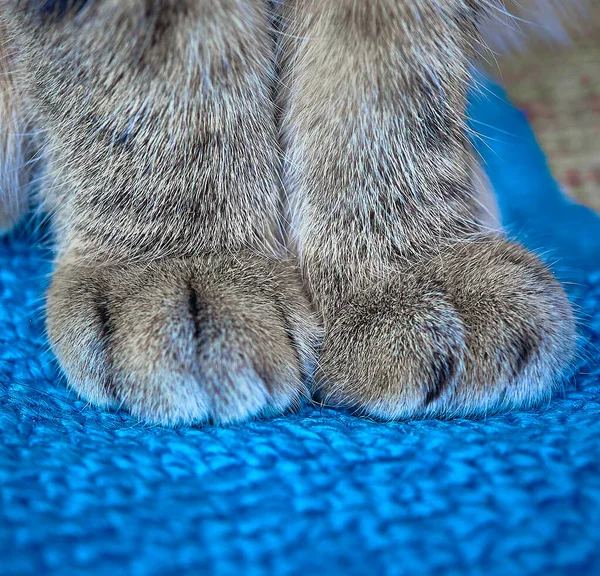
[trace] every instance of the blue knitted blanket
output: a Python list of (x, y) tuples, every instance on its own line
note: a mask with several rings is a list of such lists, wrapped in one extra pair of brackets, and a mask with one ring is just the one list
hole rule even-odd
[(86, 405), (66, 388), (43, 336), (43, 294), (50, 273), (49, 252), (24, 229), (0, 241), (0, 574), (86, 575), (241, 574), (498, 574), (600, 574), (600, 325), (600, 219), (564, 198), (548, 171), (545, 161), (523, 116), (507, 102), (501, 90), (491, 85), (473, 99), (471, 113), (477, 144), (499, 196), (506, 226), (550, 261), (568, 288), (581, 320), (582, 349), (575, 375), (553, 401), (537, 409), (474, 420), (379, 423), (334, 410), (305, 406), (299, 413), (242, 425), (175, 430), (144, 426), (125, 413), (108, 413)]

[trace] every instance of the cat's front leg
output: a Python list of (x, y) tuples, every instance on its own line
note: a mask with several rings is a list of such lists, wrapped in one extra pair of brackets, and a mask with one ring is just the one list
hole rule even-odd
[(290, 0), (281, 4), (284, 129), (288, 162), (286, 180), (291, 200), (290, 216), (308, 289), (324, 320), (325, 333), (319, 365), (322, 369), (319, 391), (325, 402), (353, 406), (378, 417), (393, 418), (427, 414), (467, 414), (531, 404), (547, 398), (574, 353), (575, 332), (572, 311), (560, 285), (538, 258), (485, 227), (489, 218), (474, 189), (472, 159), (465, 126), (465, 101), (469, 78), (469, 64), (478, 40), (478, 25), (489, 2), (417, 0)]
[(44, 187), (56, 231), (57, 265), (48, 297), (48, 327), (51, 343), (71, 385), (84, 397), (98, 404), (123, 406), (146, 421), (170, 424), (234, 421), (279, 412), (296, 403), (304, 392), (301, 372), (310, 360), (313, 322), (294, 264), (281, 257), (278, 243), (280, 197), (276, 127), (272, 96), (274, 66), (267, 0), (222, 1), (196, 0), (121, 1), (101, 0), (85, 2), (3, 1), (2, 17), (16, 39), (23, 79), (37, 121), (47, 134), (48, 177)]

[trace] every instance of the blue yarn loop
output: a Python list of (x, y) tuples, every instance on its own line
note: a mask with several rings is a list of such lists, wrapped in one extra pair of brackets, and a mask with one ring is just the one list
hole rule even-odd
[(504, 221), (513, 234), (552, 262), (576, 300), (586, 347), (575, 375), (549, 404), (531, 410), (490, 416), (477, 420), (376, 422), (341, 411), (310, 407), (277, 418), (221, 428), (209, 427), (174, 430), (145, 426), (126, 414), (106, 412), (87, 405), (66, 389), (44, 338), (42, 304), (50, 266), (48, 252), (22, 230), (0, 241), (0, 574), (36, 574), (70, 576), (84, 574), (182, 575), (327, 574), (519, 574), (600, 574), (600, 401), (598, 347), (600, 340), (600, 223), (595, 214), (567, 200), (547, 171), (546, 162), (522, 114), (510, 105), (499, 88), (482, 79), (486, 90), (473, 97), (471, 112), (476, 144), (499, 196)]

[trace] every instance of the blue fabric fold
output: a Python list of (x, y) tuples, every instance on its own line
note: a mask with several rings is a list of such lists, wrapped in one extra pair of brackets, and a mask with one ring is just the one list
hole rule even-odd
[(564, 194), (550, 172), (543, 152), (537, 144), (534, 134), (523, 113), (510, 103), (501, 87), (480, 76), (478, 90), (473, 93), (469, 112), (475, 147), (482, 160), (497, 196), (504, 228), (514, 237), (546, 259), (560, 278), (566, 281), (585, 282), (587, 276), (600, 269), (600, 219), (594, 211), (576, 203)]

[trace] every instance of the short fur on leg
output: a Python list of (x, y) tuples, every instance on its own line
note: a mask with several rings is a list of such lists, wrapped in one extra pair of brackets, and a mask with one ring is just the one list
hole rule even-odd
[(71, 385), (85, 398), (102, 405), (120, 405), (146, 421), (172, 425), (208, 422), (226, 423), (285, 411), (305, 395), (302, 374), (311, 362), (314, 322), (294, 264), (285, 261), (280, 240), (279, 158), (272, 91), (274, 80), (274, 51), (266, 0), (160, 0), (43, 2), (3, 0), (1, 5), (6, 24), (14, 36), (33, 115), (48, 135), (44, 150), (48, 160), (46, 203), (53, 212), (58, 264), (48, 296), (48, 331), (53, 348)]
[[(70, 382), (81, 395), (102, 405), (123, 405), (144, 420), (162, 423), (229, 422), (282, 411), (303, 395), (302, 372), (310, 363), (317, 330), (295, 266), (282, 257), (281, 230), (290, 221), (290, 247), (297, 253), (308, 293), (324, 325), (319, 390), (323, 399), (391, 419), (427, 414), (470, 414), (531, 404), (546, 398), (573, 354), (574, 330), (571, 310), (560, 286), (535, 257), (500, 236), (488, 201), (477, 190), (465, 126), (465, 100), (471, 62), (484, 43), (484, 23), (506, 15), (506, 4), (492, 0), (287, 0), (281, 3), (264, 0), (0, 0), (0, 17), (18, 57), (19, 85), (12, 73), (0, 78), (0, 119), (12, 128), (1, 144), (9, 169), (20, 164), (17, 119), (24, 116), (22, 101), (47, 135), (44, 151), (48, 164), (45, 204), (53, 211), (57, 245), (57, 268), (48, 297), (48, 328), (52, 344)], [(282, 79), (279, 100), (286, 157), (287, 217), (282, 220), (275, 102), (276, 73), (271, 16), (284, 33), (277, 37)], [(7, 221), (14, 221), (20, 210), (7, 207)]]
[(574, 353), (575, 330), (571, 308), (561, 287), (538, 259), (489, 228), (485, 201), (479, 197), (474, 177), (472, 153), (466, 137), (465, 106), (471, 63), (481, 44), (480, 27), (494, 3), (463, 0), (384, 0), (358, 3), (351, 0), (289, 1), (280, 6), (285, 35), (281, 58), (283, 123), (287, 156), (286, 181), (291, 199), (290, 218), (307, 287), (324, 323), (325, 332), (320, 362), (319, 396), (327, 403), (347, 405), (382, 418), (482, 413), (504, 407), (528, 406), (547, 398)]

